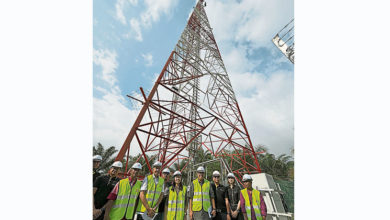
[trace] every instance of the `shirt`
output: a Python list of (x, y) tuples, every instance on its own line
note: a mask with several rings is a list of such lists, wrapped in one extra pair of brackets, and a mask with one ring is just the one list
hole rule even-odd
[(107, 201), (107, 197), (114, 187), (118, 182), (120, 179), (116, 177), (112, 177), (112, 178), (108, 175), (102, 175), (97, 178), (94, 182), (93, 187), (97, 189), (94, 195), (94, 204), (96, 209), (100, 209), (101, 208), (105, 205)]
[[(188, 198), (191, 199), (193, 198), (194, 192), (194, 186), (192, 181), (189, 186), (187, 191), (188, 193)], [(213, 198), (214, 198), (214, 192), (211, 186), (209, 191), (210, 199)], [(201, 186), (203, 185), (204, 181), (200, 182), (199, 182)], [(211, 200), (210, 203), (211, 205)]]
[(240, 189), (237, 185), (233, 185), (233, 187), (230, 186), (230, 184), (227, 188), (228, 193), (228, 197), (230, 205), (232, 211), (235, 211), (239, 208), (237, 207), (239, 200), (240, 202)]
[[(115, 186), (110, 193), (107, 198), (109, 200), (116, 200), (119, 189), (119, 181)], [(134, 186), (134, 185), (136, 182), (137, 178), (133, 178), (135, 179), (133, 181), (132, 179), (130, 176), (128, 177), (130, 185), (133, 186)]]
[[(260, 195), (260, 204), (261, 214), (262, 216), (266, 216), (267, 215), (267, 211), (266, 206), (263, 199), (261, 193)], [(242, 192), (240, 192), (240, 197), (241, 205), (240, 203), (242, 213), (245, 215), (246, 215), (245, 202), (245, 200), (242, 194)], [(253, 207), (251, 203), (251, 213), (252, 219), (256, 219), (255, 213)], [(252, 201), (252, 192), (251, 190), (247, 190), (248, 194), (249, 200)]]
[[(145, 177), (142, 184), (141, 189), (141, 191), (147, 191), (148, 179), (149, 178)], [(155, 182), (155, 185), (157, 185), (159, 180), (159, 176), (157, 177), (156, 178), (153, 174), (153, 178)], [(162, 190), (163, 193), (165, 189), (164, 186), (165, 184), (164, 183)]]
[(227, 188), (224, 186), (220, 184), (217, 187), (216, 185), (213, 181), (210, 185), (213, 190), (215, 201), (215, 203), (217, 211), (219, 211), (219, 210), (223, 213), (227, 213), (227, 209), (225, 199), (228, 198)]
[(98, 176), (99, 177), (101, 175), (98, 170), (99, 169), (94, 169), (93, 172), (93, 181), (94, 183)]

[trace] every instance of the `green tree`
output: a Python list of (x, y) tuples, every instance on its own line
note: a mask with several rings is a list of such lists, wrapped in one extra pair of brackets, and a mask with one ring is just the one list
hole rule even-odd
[(99, 170), (102, 170), (104, 173), (107, 172), (114, 161), (116, 159), (112, 156), (118, 151), (114, 146), (112, 146), (106, 149), (105, 148), (101, 143), (98, 143), (97, 146), (93, 146), (93, 155), (98, 155), (102, 156), (102, 160), (100, 165)]

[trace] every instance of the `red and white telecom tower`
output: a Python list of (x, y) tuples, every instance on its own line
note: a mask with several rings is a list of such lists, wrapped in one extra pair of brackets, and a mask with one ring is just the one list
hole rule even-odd
[(209, 152), (217, 159), (221, 159), (229, 171), (235, 173), (239, 180), (244, 173), (257, 173), (261, 171), (255, 152), (246, 126), (224, 64), (206, 14), (203, 0), (199, 0), (194, 9), (180, 38), (165, 64), (153, 87), (148, 95), (141, 89), (143, 100), (136, 99), (143, 105), (116, 159), (120, 161), (130, 154), (130, 149), (139, 148), (150, 170), (150, 164), (146, 155), (154, 155), (163, 163), (163, 167), (169, 167), (176, 162), (183, 160), (187, 161), (187, 168), (192, 169), (196, 162), (194, 155), (196, 150), (202, 149)]

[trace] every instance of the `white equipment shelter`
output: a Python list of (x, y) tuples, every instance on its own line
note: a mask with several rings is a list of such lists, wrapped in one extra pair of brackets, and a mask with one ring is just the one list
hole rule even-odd
[(271, 175), (264, 173), (258, 174), (251, 174), (252, 179), (253, 179), (252, 183), (252, 187), (260, 191), (266, 204), (267, 208), (267, 216), (266, 220), (291, 220), (293, 213), (286, 212), (282, 200), (281, 194), (283, 194), (278, 183), (276, 183)]

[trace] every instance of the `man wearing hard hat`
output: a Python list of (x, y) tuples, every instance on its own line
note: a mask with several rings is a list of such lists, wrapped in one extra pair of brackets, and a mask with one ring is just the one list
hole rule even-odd
[(164, 214), (164, 209), (165, 203), (167, 199), (169, 191), (169, 186), (170, 188), (171, 184), (169, 181), (170, 174), (170, 170), (169, 168), (165, 168), (162, 172), (162, 174), (161, 176), (164, 180), (164, 195), (162, 201), (161, 201), (158, 209), (158, 213), (154, 220), (163, 220)]
[(260, 193), (261, 192), (257, 190), (252, 188), (252, 178), (249, 174), (244, 174), (242, 181), (245, 188), (245, 189), (241, 190), (240, 199), (241, 210), (243, 214), (245, 220), (265, 220), (267, 215), (267, 211), (265, 203)]
[(206, 220), (210, 219), (208, 211), (211, 210), (211, 214), (214, 218), (216, 215), (216, 209), (213, 190), (210, 186), (209, 180), (204, 179), (204, 175), (205, 171), (201, 165), (197, 170), (197, 179), (190, 183), (188, 195), (189, 201), (189, 209), (190, 219), (201, 220)]
[[(164, 179), (159, 176), (159, 172), (162, 165), (160, 161), (156, 161), (153, 165), (152, 174), (148, 176), (144, 179), (141, 187), (140, 198), (140, 203), (137, 209), (142, 213), (146, 213), (149, 217), (153, 218), (158, 211), (159, 205), (163, 198), (164, 186)], [(141, 214), (137, 215), (137, 219), (143, 219)]]
[(117, 176), (117, 175), (119, 171), (122, 167), (122, 163), (119, 161), (117, 161), (112, 164), (110, 169), (108, 175), (104, 175), (97, 177), (93, 184), (93, 195), (94, 193), (93, 202), (93, 215), (94, 219), (102, 220), (104, 217), (105, 210), (106, 204), (108, 200), (107, 197), (114, 187), (120, 180)]
[(230, 220), (230, 208), (227, 189), (224, 185), (221, 184), (220, 179), (220, 175), (219, 171), (214, 171), (212, 175), (213, 177), (213, 182), (210, 184), (212, 189), (213, 189), (215, 201), (216, 209), (216, 216), (212, 219), (215, 220)]
[(102, 160), (102, 157), (100, 155), (97, 155), (93, 156), (93, 182), (95, 181), (98, 176), (100, 176), (100, 172), (99, 174), (98, 169)]
[(128, 171), (129, 177), (119, 181), (115, 186), (107, 198), (109, 201), (107, 204), (106, 212), (103, 220), (111, 220), (134, 219), (136, 211), (136, 207), (140, 190), (142, 183), (137, 178), (142, 167), (140, 163), (134, 163), (130, 170)]

